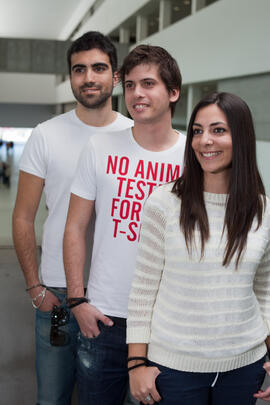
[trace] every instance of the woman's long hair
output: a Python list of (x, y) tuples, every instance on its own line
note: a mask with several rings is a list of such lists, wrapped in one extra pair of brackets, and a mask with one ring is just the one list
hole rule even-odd
[(194, 241), (194, 232), (197, 225), (201, 239), (201, 258), (204, 253), (205, 244), (209, 237), (209, 224), (203, 194), (203, 172), (192, 148), (193, 126), (195, 118), (199, 110), (212, 104), (216, 104), (223, 112), (227, 118), (232, 137), (232, 159), (231, 172), (223, 231), (227, 231), (227, 240), (224, 253), (223, 262), (224, 266), (228, 265), (236, 252), (236, 267), (237, 269), (242, 253), (245, 249), (248, 235), (255, 217), (257, 217), (257, 229), (261, 225), (263, 212), (265, 207), (265, 190), (257, 167), (256, 156), (256, 144), (254, 126), (250, 110), (246, 103), (238, 96), (225, 92), (221, 93), (213, 93), (205, 97), (195, 106), (189, 122), (185, 152), (185, 172), (176, 182), (172, 190), (181, 200), (180, 226), (185, 238), (187, 249), (191, 254)]

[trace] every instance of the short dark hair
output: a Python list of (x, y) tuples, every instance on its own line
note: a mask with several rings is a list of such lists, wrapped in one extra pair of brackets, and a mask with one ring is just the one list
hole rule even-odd
[(254, 126), (252, 116), (249, 108), (245, 101), (236, 95), (224, 92), (214, 92), (204, 97), (195, 107), (192, 113), (188, 127), (185, 154), (185, 170), (183, 175), (174, 183), (173, 192), (181, 198), (180, 226), (184, 234), (188, 251), (192, 245), (195, 228), (197, 225), (201, 235), (201, 247), (203, 252), (205, 243), (209, 237), (209, 224), (203, 196), (203, 172), (192, 147), (193, 131), (193, 125), (198, 111), (212, 104), (217, 105), (226, 116), (232, 137), (232, 155), (231, 172), (224, 223), (224, 227), (227, 231), (227, 241), (224, 254), (223, 265), (228, 265), (236, 253), (236, 267), (237, 267), (246, 245), (248, 234), (255, 218), (259, 227), (262, 222), (262, 217), (265, 205), (265, 189), (257, 167), (256, 154), (256, 142)]
[[(126, 57), (119, 72), (120, 79), (123, 87), (123, 91), (125, 91), (124, 87), (125, 77), (134, 68), (139, 65), (144, 64), (154, 64), (158, 66), (158, 70), (159, 74), (167, 89), (168, 93), (169, 93), (175, 89), (181, 91), (182, 79), (181, 75), (180, 70), (176, 61), (164, 48), (158, 46), (144, 45), (139, 45), (130, 52)], [(178, 100), (170, 103), (171, 112), (173, 116), (175, 110), (176, 104), (180, 98), (180, 94)]]
[(67, 52), (67, 59), (69, 74), (71, 74), (71, 56), (75, 53), (81, 52), (82, 51), (86, 51), (94, 49), (98, 49), (109, 56), (113, 74), (117, 69), (117, 52), (115, 47), (111, 40), (108, 37), (97, 31), (89, 31), (84, 34), (73, 42), (69, 48)]

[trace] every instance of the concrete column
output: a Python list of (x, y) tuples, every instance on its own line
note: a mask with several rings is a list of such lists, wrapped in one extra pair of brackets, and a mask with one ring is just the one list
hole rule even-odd
[(136, 18), (136, 42), (139, 42), (146, 38), (148, 34), (148, 24), (147, 19), (146, 17), (142, 15), (138, 15)]
[(119, 42), (123, 44), (129, 44), (130, 40), (130, 30), (126, 28), (122, 27), (120, 27), (119, 34)]
[(188, 86), (187, 99), (187, 108), (186, 123), (186, 127), (188, 127), (189, 120), (193, 109), (196, 104), (200, 101), (201, 97), (201, 88), (195, 85), (190, 85)]
[(202, 8), (205, 7), (206, 3), (206, 0), (192, 0), (191, 9), (191, 14), (194, 14), (195, 13)]
[(159, 7), (159, 31), (163, 30), (165, 28), (170, 25), (171, 21), (172, 9), (171, 1), (169, 0), (160, 0)]

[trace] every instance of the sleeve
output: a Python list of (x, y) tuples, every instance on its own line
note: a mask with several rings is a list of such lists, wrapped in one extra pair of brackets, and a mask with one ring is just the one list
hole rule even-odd
[(37, 126), (32, 132), (32, 133), (24, 148), (22, 156), (19, 165), (19, 169), (33, 175), (37, 176), (41, 178), (45, 178), (46, 176), (48, 164), (48, 149), (46, 143), (39, 126)]
[(153, 309), (158, 291), (165, 260), (165, 235), (166, 219), (162, 205), (162, 201), (155, 201), (155, 192), (147, 199), (144, 209), (140, 239), (137, 256), (135, 274), (129, 298), (127, 328), (127, 343), (149, 343), (151, 329), (151, 325)]
[(71, 188), (71, 193), (72, 193), (82, 198), (89, 200), (96, 200), (96, 159), (93, 146), (91, 140), (90, 140), (85, 148), (81, 154), (79, 159), (78, 164), (76, 171)]
[(270, 240), (269, 240), (263, 257), (261, 262), (256, 272), (254, 283), (254, 291), (256, 295), (258, 302), (260, 306), (261, 313), (267, 327), (268, 335), (270, 335)]

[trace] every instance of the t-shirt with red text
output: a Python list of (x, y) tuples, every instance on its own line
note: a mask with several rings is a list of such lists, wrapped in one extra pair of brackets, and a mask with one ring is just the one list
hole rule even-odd
[(91, 138), (81, 156), (75, 178), (71, 188), (72, 193), (89, 200), (95, 200), (96, 217), (94, 242), (88, 287), (88, 297), (93, 305), (105, 314), (120, 317), (127, 317), (128, 298), (134, 271), (144, 201), (151, 193), (155, 187), (178, 178), (182, 174), (185, 143), (185, 136), (179, 133), (179, 138), (174, 146), (164, 151), (155, 152), (144, 149), (134, 139), (131, 129), (127, 129), (111, 134), (100, 134)]

